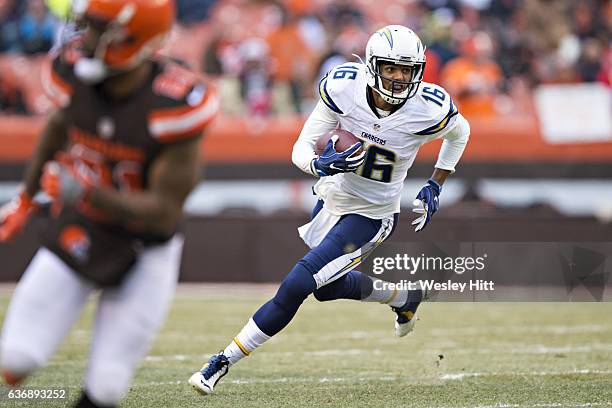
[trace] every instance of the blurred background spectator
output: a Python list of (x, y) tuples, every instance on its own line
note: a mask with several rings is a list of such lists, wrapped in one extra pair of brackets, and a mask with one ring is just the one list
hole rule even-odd
[(502, 80), (502, 72), (499, 66), (493, 59), (493, 44), (488, 34), (483, 31), (479, 31), (463, 42), (459, 56), (449, 61), (441, 72), (440, 82), (460, 105), (462, 110), (468, 117), (474, 113), (489, 115), (495, 113), (495, 97), (500, 93)]
[(55, 31), (58, 25), (57, 21), (47, 9), (43, 0), (28, 0), (25, 9), (18, 22), (18, 32), (19, 50), (26, 54), (35, 54), (48, 52), (52, 46), (55, 35)]
[(0, 0), (0, 53), (2, 53), (17, 50), (18, 44), (18, 31), (16, 22), (17, 20), (16, 5), (13, 0)]
[[(230, 103), (224, 101), (224, 110), (230, 114), (256, 114), (260, 116), (307, 112), (316, 100), (316, 83), (330, 68), (342, 62), (355, 60), (354, 53), (363, 57), (365, 43), (372, 32), (387, 24), (403, 24), (415, 29), (428, 47), (425, 80), (445, 85), (466, 114), (490, 115), (504, 113), (520, 106), (515, 97), (542, 83), (600, 82), (609, 85), (612, 74), (611, 54), (612, 0), (380, 0), (375, 2), (361, 0), (176, 0), (180, 26), (168, 52), (219, 78), (224, 95)], [(57, 21), (45, 8), (44, 0), (0, 0), (0, 53), (35, 54), (45, 52), (50, 48)]]
[(0, 72), (0, 111), (7, 113), (23, 115), (29, 113), (26, 103), (24, 99), (24, 95), (18, 84), (9, 77), (6, 72)]
[(246, 105), (248, 115), (261, 117), (269, 115), (272, 105), (272, 80), (270, 66), (270, 49), (267, 43), (263, 40), (259, 38), (251, 38), (241, 43), (239, 50), (239, 55), (241, 59), (241, 68), (239, 73), (240, 87), (240, 94), (242, 99)]

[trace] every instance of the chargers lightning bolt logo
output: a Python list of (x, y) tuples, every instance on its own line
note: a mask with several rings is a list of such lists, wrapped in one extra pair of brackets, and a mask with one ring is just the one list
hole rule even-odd
[(385, 27), (377, 32), (378, 33), (386, 38), (390, 45), (391, 49), (393, 48), (393, 39), (391, 31), (390, 32), (389, 28)]

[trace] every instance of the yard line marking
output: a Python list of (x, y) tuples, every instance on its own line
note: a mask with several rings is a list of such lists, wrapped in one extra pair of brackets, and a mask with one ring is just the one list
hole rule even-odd
[(612, 326), (596, 324), (594, 325), (577, 325), (573, 326), (557, 325), (539, 326), (535, 327), (521, 326), (504, 326), (485, 328), (472, 326), (468, 327), (448, 328), (434, 328), (429, 330), (429, 333), (435, 336), (466, 335), (498, 334), (517, 333), (541, 333), (556, 334), (595, 333), (612, 331)]
[[(292, 351), (269, 351), (259, 355), (265, 357), (266, 355), (275, 357), (282, 356), (287, 356), (289, 357), (298, 355), (303, 356), (319, 357), (338, 356), (356, 356), (365, 354), (374, 355), (380, 355), (384, 352), (379, 349), (326, 349), (322, 350), (296, 352)], [(211, 358), (212, 354), (191, 355), (179, 354), (173, 355), (150, 355), (145, 357), (144, 361), (149, 362), (178, 361), (199, 360)]]
[(432, 350), (446, 349), (453, 353), (460, 354), (490, 354), (499, 353), (502, 348), (505, 353), (522, 354), (549, 354), (572, 353), (589, 353), (595, 351), (612, 351), (612, 344), (600, 343), (595, 343), (588, 345), (580, 345), (548, 346), (540, 344), (530, 345), (526, 344), (520, 345), (516, 345), (516, 343), (502, 343), (496, 344), (497, 348), (481, 348), (477, 349), (463, 348), (454, 348), (450, 346), (433, 348)]
[(570, 375), (586, 375), (590, 374), (599, 375), (612, 375), (612, 370), (595, 370), (583, 369), (582, 370), (539, 372), (510, 372), (512, 371), (504, 372), (477, 372), (455, 373), (451, 373), (441, 374), (439, 378), (442, 380), (462, 380), (466, 378), (478, 377), (501, 376), (515, 375), (520, 376), (547, 376)]
[[(398, 381), (402, 379), (394, 376), (383, 376), (381, 377), (373, 376), (371, 377), (317, 377), (295, 378), (283, 377), (267, 379), (234, 379), (224, 382), (227, 384), (242, 385), (296, 383), (331, 383), (354, 382), (384, 381), (387, 382)], [(464, 373), (450, 373), (444, 374), (439, 377), (442, 380), (462, 380), (468, 377), (480, 377), (510, 375), (539, 376), (567, 375), (574, 374), (595, 374), (608, 375), (612, 374), (612, 370), (575, 370), (573, 371), (543, 372), (510, 372), (486, 373), (482, 372)], [(482, 406), (460, 407), (436, 407), (439, 408), (542, 408), (564, 407), (573, 408), (603, 406), (612, 406), (612, 403), (588, 403), (572, 404), (546, 403), (542, 403), (526, 405), (510, 404), (501, 404)], [(134, 383), (131, 387), (151, 387), (188, 384), (186, 381), (155, 381), (143, 383)]]
[[(501, 344), (499, 348), (493, 348), (475, 349), (446, 347), (426, 348), (421, 351), (423, 352), (437, 353), (442, 349), (450, 353), (457, 354), (491, 354), (498, 353), (502, 348), (506, 353), (523, 354), (551, 354), (574, 353), (589, 353), (595, 351), (612, 351), (612, 344), (597, 344), (576, 346), (570, 345), (551, 347), (540, 344), (530, 345), (520, 345), (508, 350), (508, 344)], [(386, 354), (382, 349), (366, 349), (352, 348), (350, 349), (329, 349), (310, 351), (269, 351), (259, 354), (262, 358), (284, 356), (288, 357), (297, 356), (322, 357), (335, 356), (357, 356), (366, 354), (375, 356)], [(201, 360), (210, 358), (211, 354), (196, 354), (192, 355), (180, 354), (173, 355), (152, 355), (145, 357), (144, 361), (149, 362), (180, 361)]]
[(505, 403), (498, 403), (494, 405), (463, 406), (461, 407), (453, 406), (435, 407), (438, 408), (552, 408), (556, 407), (567, 408), (582, 408), (591, 407), (612, 406), (612, 402), (605, 402), (601, 403), (597, 402), (593, 403), (554, 403), (541, 403), (525, 405)]
[[(283, 383), (316, 383), (345, 382), (349, 381), (360, 382), (365, 382), (374, 380), (383, 381), (396, 381), (398, 377), (390, 376), (384, 376), (382, 377), (358, 377), (354, 378), (338, 377), (322, 377), (318, 378), (314, 377), (306, 378), (292, 378), (282, 377), (270, 379), (235, 379), (223, 382), (226, 383), (239, 385), (258, 384)], [(186, 381), (164, 381), (162, 382), (158, 382), (136, 383), (131, 386), (135, 387), (144, 387), (170, 385), (186, 384)]]

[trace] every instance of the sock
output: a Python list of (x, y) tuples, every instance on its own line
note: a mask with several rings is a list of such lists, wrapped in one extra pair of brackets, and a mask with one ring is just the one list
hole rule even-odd
[(375, 278), (369, 277), (372, 281), (373, 289), (369, 296), (362, 298), (361, 301), (368, 302), (377, 302), (394, 307), (400, 307), (404, 305), (408, 299), (408, 295), (409, 291), (406, 289), (402, 290), (392, 289), (388, 289), (387, 286), (376, 282), (385, 282)]
[(225, 356), (229, 359), (231, 366), (241, 359), (247, 356), (254, 350), (259, 347), (265, 342), (271, 338), (271, 337), (262, 332), (252, 318), (251, 318), (236, 337), (232, 341), (225, 349), (223, 352)]

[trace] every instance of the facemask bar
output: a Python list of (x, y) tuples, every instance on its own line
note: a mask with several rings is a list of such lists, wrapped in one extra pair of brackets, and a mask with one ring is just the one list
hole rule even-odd
[(82, 58), (75, 64), (75, 74), (86, 83), (93, 84), (99, 83), (111, 76), (121, 73), (122, 71), (116, 70), (106, 64), (104, 58), (109, 45), (115, 41), (121, 41), (125, 39), (126, 35), (124, 27), (131, 19), (134, 16), (135, 8), (133, 4), (127, 3), (115, 18), (109, 22), (106, 28), (100, 37), (92, 58)]
[[(415, 95), (422, 80), (425, 66), (425, 62), (400, 62), (394, 60), (376, 57), (372, 57), (371, 64), (367, 67), (371, 71), (373, 66), (375, 71), (371, 73), (375, 78), (375, 90), (382, 95), (381, 96), (390, 98), (395, 101), (392, 102), (388, 100), (388, 102), (393, 103), (397, 100), (401, 102), (407, 99), (411, 98)], [(380, 70), (380, 63), (385, 63), (408, 66), (412, 68), (411, 81), (404, 81), (396, 80), (383, 76)], [(401, 85), (404, 90), (396, 93), (394, 89), (396, 84)], [(383, 85), (383, 80), (389, 81), (391, 85), (388, 91)]]

